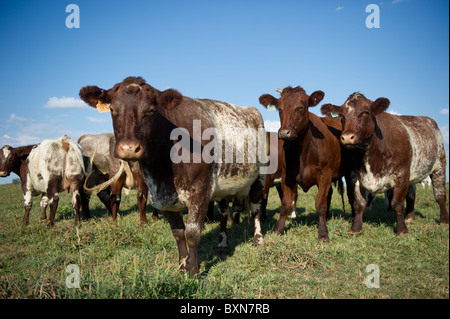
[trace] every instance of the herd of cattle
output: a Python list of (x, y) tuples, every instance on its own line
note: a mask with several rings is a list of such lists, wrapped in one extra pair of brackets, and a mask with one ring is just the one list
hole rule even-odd
[[(267, 140), (278, 141), (268, 150), (270, 161), (278, 161), (278, 170), (272, 174), (260, 174), (262, 163), (215, 161), (184, 161), (177, 163), (171, 161), (172, 148), (177, 141), (170, 138), (173, 128), (184, 128), (193, 137), (194, 121), (201, 121), (201, 131), (214, 127), (236, 151), (247, 155), (255, 151), (246, 143), (239, 142), (239, 135), (232, 136), (226, 128), (251, 129), (255, 130), (265, 128), (261, 114), (254, 107), (238, 107), (228, 103), (205, 99), (194, 99), (183, 96), (175, 90), (158, 91), (139, 77), (129, 77), (107, 90), (92, 85), (80, 89), (80, 98), (93, 107), (106, 106), (111, 113), (114, 134), (84, 135), (76, 143), (67, 136), (33, 145), (20, 147), (4, 146), (0, 152), (0, 177), (6, 177), (12, 172), (20, 175), (25, 205), (24, 223), (28, 223), (33, 196), (41, 195), (42, 220), (46, 218), (46, 207), (50, 205), (49, 226), (53, 225), (60, 191), (71, 191), (76, 222), (80, 219), (80, 207), (85, 219), (89, 218), (89, 198), (96, 193), (115, 220), (119, 207), (122, 189), (136, 188), (141, 223), (147, 223), (145, 209), (147, 200), (167, 218), (178, 246), (180, 267), (192, 275), (198, 272), (197, 250), (204, 221), (211, 201), (218, 202), (220, 221), (219, 249), (227, 249), (226, 225), (231, 201), (235, 211), (240, 212), (247, 208), (254, 218), (254, 244), (263, 243), (260, 221), (265, 208), (269, 186), (277, 185), (281, 199), (280, 216), (275, 231), (283, 235), (288, 212), (294, 213), (298, 186), (306, 192), (316, 184), (318, 192), (315, 204), (319, 219), (319, 240), (329, 241), (327, 223), (332, 193), (332, 183), (346, 181), (348, 198), (352, 209), (352, 226), (348, 233), (357, 234), (362, 230), (363, 212), (369, 195), (391, 190), (390, 204), (397, 217), (397, 234), (408, 233), (406, 223), (414, 218), (415, 185), (427, 178), (431, 178), (435, 198), (440, 208), (440, 223), (448, 224), (449, 218), (446, 206), (446, 157), (442, 135), (435, 121), (425, 116), (397, 116), (385, 112), (391, 102), (383, 97), (372, 102), (360, 93), (352, 93), (341, 106), (328, 104), (321, 106), (324, 118), (309, 112), (309, 108), (319, 105), (325, 93), (319, 90), (309, 95), (301, 87), (278, 89), (280, 98), (267, 94), (260, 96), (259, 101), (265, 107), (278, 110), (281, 123), (279, 133), (267, 133)], [(188, 209), (187, 224), (183, 223), (182, 212)], [(190, 155), (194, 158), (195, 149), (190, 148)], [(406, 198), (406, 214), (404, 218), (404, 203)]]

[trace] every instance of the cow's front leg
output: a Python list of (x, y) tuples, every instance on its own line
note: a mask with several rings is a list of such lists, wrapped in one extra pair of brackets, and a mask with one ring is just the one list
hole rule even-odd
[(140, 174), (134, 174), (134, 177), (136, 181), (137, 187), (137, 198), (138, 206), (140, 214), (140, 221), (141, 225), (143, 225), (147, 224), (146, 211), (146, 207), (148, 191), (148, 188), (145, 181), (143, 176)]
[(193, 192), (191, 192), (188, 217), (185, 233), (187, 243), (189, 247), (189, 252), (186, 265), (186, 269), (191, 277), (197, 274), (199, 270), (198, 255), (198, 246), (200, 242), (201, 234), (202, 229), (209, 203), (209, 199), (205, 200), (204, 194), (197, 194), (193, 196)]
[(392, 197), (391, 206), (392, 208), (396, 214), (397, 223), (396, 230), (397, 235), (401, 235), (409, 233), (408, 232), (404, 217), (404, 203), (406, 196), (408, 188), (407, 186), (401, 186), (394, 188), (393, 199)]
[(120, 206), (122, 189), (125, 182), (125, 174), (122, 175), (116, 182), (111, 185), (111, 189), (110, 204), (111, 209), (112, 221), (115, 222), (117, 218), (118, 211)]
[(281, 203), (280, 212), (280, 216), (275, 228), (275, 230), (279, 235), (283, 235), (284, 233), (285, 227), (285, 223), (288, 212), (290, 212), (292, 204), (295, 199), (295, 190), (292, 188), (282, 183), (282, 188), (283, 198)]
[(319, 234), (318, 238), (323, 241), (328, 242), (329, 238), (327, 226), (327, 217), (329, 210), (329, 202), (331, 191), (330, 193), (331, 185), (331, 180), (321, 182), (319, 186), (315, 204), (316, 208), (319, 218)]
[(163, 216), (166, 218), (170, 225), (172, 232), (177, 244), (178, 249), (179, 257), (180, 270), (186, 270), (186, 263), (188, 255), (186, 244), (185, 230), (185, 226), (183, 220), (182, 213), (178, 212), (170, 212), (162, 211)]
[(23, 223), (26, 225), (30, 224), (29, 223), (29, 214), (32, 207), (33, 202), (32, 201), (32, 195), (31, 191), (28, 191), (28, 190), (24, 192), (24, 203), (25, 211), (23, 219)]
[(360, 233), (362, 229), (363, 215), (364, 210), (366, 206), (366, 200), (363, 195), (362, 197), (360, 186), (360, 182), (358, 180), (355, 184), (353, 189), (354, 191), (352, 210), (353, 219), (351, 229), (347, 232), (350, 234), (355, 236), (360, 234), (358, 233)]

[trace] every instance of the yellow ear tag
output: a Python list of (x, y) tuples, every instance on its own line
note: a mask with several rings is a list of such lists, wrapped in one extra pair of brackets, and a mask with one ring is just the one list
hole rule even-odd
[(100, 102), (98, 102), (98, 104), (96, 106), (100, 114), (101, 113), (110, 112), (110, 108), (109, 104)]

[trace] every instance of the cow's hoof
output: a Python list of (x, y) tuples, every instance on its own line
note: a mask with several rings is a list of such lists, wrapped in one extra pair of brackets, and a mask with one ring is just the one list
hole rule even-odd
[(347, 232), (350, 236), (355, 237), (356, 237), (360, 235), (360, 232), (350, 230)]
[(405, 223), (411, 223), (416, 219), (413, 217), (411, 218), (405, 218)]
[(217, 247), (217, 250), (218, 254), (224, 255), (228, 254), (228, 247), (226, 246), (219, 246), (221, 247)]
[(253, 240), (253, 244), (256, 246), (260, 246), (264, 244), (264, 241), (263, 236), (259, 235), (256, 235)]

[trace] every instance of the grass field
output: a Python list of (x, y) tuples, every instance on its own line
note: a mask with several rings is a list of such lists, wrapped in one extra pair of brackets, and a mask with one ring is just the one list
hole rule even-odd
[[(262, 224), (266, 243), (261, 247), (252, 246), (253, 224), (246, 214), (241, 215), (241, 224), (228, 226), (230, 251), (227, 255), (219, 255), (216, 251), (219, 234), (219, 222), (205, 223), (199, 250), (201, 277), (192, 279), (178, 272), (178, 255), (176, 245), (168, 224), (163, 218), (153, 222), (150, 217), (151, 207), (147, 208), (149, 222), (147, 226), (140, 226), (134, 190), (129, 198), (123, 197), (120, 216), (114, 225), (97, 197), (91, 201), (92, 220), (75, 225), (69, 195), (60, 193), (60, 202), (53, 229), (47, 229), (46, 222), (40, 220), (39, 198), (35, 198), (28, 227), (22, 224), (23, 203), (20, 185), (0, 185), (0, 298), (449, 298), (449, 226), (439, 225), (439, 210), (430, 188), (417, 187), (416, 220), (409, 225), (409, 234), (405, 236), (395, 235), (395, 213), (385, 211), (383, 197), (376, 197), (372, 208), (365, 213), (362, 235), (352, 238), (346, 233), (350, 226), (350, 209), (346, 199), (346, 213), (342, 209), (341, 200), (337, 192), (333, 195), (332, 216), (328, 223), (330, 243), (318, 242), (318, 219), (314, 209), (315, 187), (306, 194), (300, 191), (297, 203), (298, 217), (287, 221), (286, 236), (278, 236), (272, 230), (278, 218), (279, 200), (275, 190), (271, 189), (268, 206), (268, 221)], [(76, 264), (81, 271), (80, 288), (66, 288), (66, 279), (70, 274), (65, 271), (69, 264)], [(368, 288), (366, 267), (371, 264), (379, 266), (380, 288)]]

